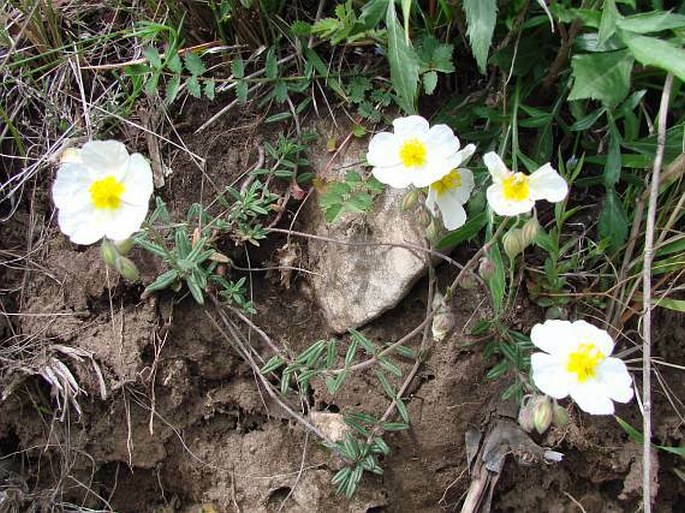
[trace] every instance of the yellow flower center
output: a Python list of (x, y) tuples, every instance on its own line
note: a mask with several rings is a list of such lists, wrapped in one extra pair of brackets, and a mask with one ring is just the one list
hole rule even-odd
[(124, 185), (112, 176), (108, 176), (92, 183), (89, 190), (93, 204), (98, 209), (116, 210), (121, 204), (121, 198), (125, 190)]
[(505, 199), (515, 201), (522, 201), (527, 199), (530, 193), (529, 178), (524, 173), (518, 172), (505, 178), (502, 183), (503, 187), (503, 195)]
[(592, 378), (596, 376), (597, 368), (602, 362), (606, 358), (602, 352), (598, 349), (593, 342), (580, 344), (576, 351), (569, 354), (566, 369), (570, 373), (575, 373), (579, 382), (585, 382), (588, 378)]
[(461, 188), (462, 184), (462, 179), (458, 169), (454, 169), (449, 173), (445, 176), (439, 180), (435, 182), (430, 186), (435, 192), (438, 197), (446, 193), (448, 190)]
[(403, 143), (399, 151), (401, 163), (406, 167), (413, 167), (422, 166), (426, 163), (427, 151), (425, 144), (418, 139), (406, 139)]

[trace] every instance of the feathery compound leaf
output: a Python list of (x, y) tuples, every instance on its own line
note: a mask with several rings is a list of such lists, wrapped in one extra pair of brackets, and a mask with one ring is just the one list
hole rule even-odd
[(496, 0), (464, 0), (463, 7), (466, 17), (468, 29), (467, 34), (469, 38), (473, 54), (476, 60), (481, 73), (485, 73), (489, 48), (491, 44), (496, 23), (497, 4)]
[(412, 46), (406, 41), (404, 32), (399, 23), (393, 0), (389, 1), (386, 16), (386, 22), (388, 38), (388, 58), (390, 67), (391, 81), (396, 92), (398, 105), (408, 114), (416, 113), (415, 105), (418, 91), (419, 73), (418, 59)]

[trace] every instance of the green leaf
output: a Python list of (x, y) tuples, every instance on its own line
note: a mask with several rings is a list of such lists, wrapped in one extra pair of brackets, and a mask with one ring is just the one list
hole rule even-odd
[(608, 239), (610, 248), (615, 250), (621, 247), (626, 240), (628, 235), (628, 219), (623, 204), (613, 188), (607, 190), (598, 224), (600, 237)]
[(504, 303), (505, 293), (505, 271), (502, 257), (499, 249), (499, 245), (495, 243), (492, 247), (488, 255), (494, 266), (494, 271), (488, 282), (489, 287), (495, 312), (500, 312)]
[(175, 75), (167, 82), (166, 89), (166, 103), (169, 104), (173, 103), (177, 96), (179, 91), (181, 82), (181, 78), (179, 75)]
[(236, 58), (231, 63), (231, 72), (235, 80), (236, 79), (241, 79), (245, 77), (244, 70), (244, 62), (242, 58)]
[(205, 66), (200, 57), (196, 53), (189, 52), (184, 57), (186, 69), (194, 76), (199, 76), (203, 74), (206, 70)]
[(642, 36), (628, 31), (620, 31), (619, 35), (622, 41), (627, 45), (630, 52), (635, 58), (639, 62), (644, 65), (657, 67), (667, 71), (678, 77), (681, 81), (685, 81), (685, 50), (667, 41), (651, 37)]
[(617, 26), (621, 29), (640, 34), (644, 34), (676, 29), (685, 27), (685, 15), (671, 12), (657, 11), (642, 13), (630, 16), (620, 18), (617, 22)]
[(610, 116), (609, 129), (609, 143), (605, 168), (604, 169), (603, 178), (605, 187), (610, 188), (614, 186), (619, 180), (621, 173), (622, 166), (621, 159), (621, 150), (620, 146), (621, 142), (621, 136), (614, 122)]
[(153, 73), (146, 82), (144, 86), (144, 92), (149, 96), (156, 96), (157, 92), (157, 88), (159, 80), (159, 73)]
[(402, 29), (397, 18), (394, 2), (389, 0), (386, 15), (386, 23), (388, 38), (388, 57), (390, 68), (391, 81), (394, 89), (397, 94), (397, 102), (406, 114), (416, 114), (416, 102), (418, 90), (419, 72), (418, 58), (413, 48), (406, 40)]
[(285, 364), (284, 360), (279, 356), (275, 355), (263, 366), (261, 370), (260, 369), (261, 374), (265, 375), (276, 370)]
[(632, 68), (633, 60), (627, 51), (617, 51), (574, 56), (571, 63), (574, 77), (574, 83), (568, 99), (576, 100), (589, 98), (602, 101), (608, 104), (616, 104), (623, 100), (628, 94), (630, 85), (630, 75)]
[(202, 97), (202, 92), (201, 87), (197, 78), (198, 77), (194, 75), (190, 77), (186, 83), (186, 87), (189, 93), (193, 96), (198, 99)]
[(668, 298), (652, 298), (652, 303), (653, 305), (684, 313), (685, 313), (685, 300), (672, 299)]
[(321, 77), (325, 77), (325, 84), (338, 94), (343, 99), (347, 100), (347, 96), (339, 80), (331, 73), (329, 71), (326, 65), (319, 55), (311, 48), (306, 47), (304, 50), (304, 55), (307, 61), (316, 71)]
[(476, 236), (487, 223), (487, 217), (486, 212), (481, 212), (470, 219), (461, 227), (445, 236), (442, 240), (439, 241), (436, 247), (438, 249), (443, 249), (460, 244)]
[(388, 423), (383, 423), (382, 427), (384, 431), (400, 431), (409, 429), (409, 425), (405, 423), (391, 422), (386, 422)]
[(410, 421), (408, 412), (406, 406), (402, 400), (398, 398), (395, 404), (398, 412), (403, 421), (408, 425)]
[(236, 98), (240, 104), (245, 104), (248, 99), (248, 84), (244, 81), (240, 81), (236, 86)]
[(380, 358), (379, 361), (380, 366), (398, 378), (402, 376), (401, 369), (393, 362), (386, 358)]
[(204, 303), (203, 291), (193, 274), (191, 274), (186, 277), (186, 282), (190, 292), (193, 297), (198, 304), (203, 305)]
[(481, 73), (485, 74), (489, 49), (492, 41), (497, 18), (497, 4), (496, 0), (464, 0), (463, 7), (466, 18), (467, 26), (467, 34), (469, 38), (471, 49)]
[(438, 74), (434, 71), (429, 71), (422, 76), (424, 89), (425, 93), (429, 95), (432, 95), (436, 88), (438, 80)]
[(162, 63), (161, 58), (159, 52), (156, 48), (152, 47), (147, 47), (142, 52), (145, 57), (152, 66), (157, 69), (162, 69)]
[(166, 61), (165, 65), (168, 70), (175, 74), (179, 74), (182, 73), (182, 63), (181, 59), (177, 53), (175, 53)]
[(154, 282), (147, 286), (145, 290), (146, 295), (148, 293), (165, 289), (172, 285), (179, 277), (179, 272), (174, 269), (164, 273), (156, 278)]
[(275, 48), (271, 47), (267, 53), (265, 67), (265, 77), (268, 79), (275, 80), (278, 76), (278, 65), (276, 57)]
[(210, 79), (206, 81), (204, 89), (204, 93), (206, 97), (210, 100), (214, 100), (215, 96), (215, 81)]
[(615, 33), (617, 21), (619, 20), (621, 16), (615, 4), (614, 0), (605, 0), (602, 7), (602, 14), (598, 34), (598, 45), (601, 46)]

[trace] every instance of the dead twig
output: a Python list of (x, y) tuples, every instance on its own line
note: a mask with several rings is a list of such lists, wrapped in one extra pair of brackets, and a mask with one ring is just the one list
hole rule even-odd
[(651, 465), (651, 311), (651, 286), (654, 236), (660, 174), (662, 166), (665, 149), (667, 117), (673, 78), (672, 73), (667, 73), (662, 94), (659, 112), (659, 123), (657, 141), (657, 150), (653, 167), (646, 223), (643, 274), (643, 316), (642, 321), (643, 343), (643, 392), (643, 509), (643, 513), (651, 513), (651, 490), (652, 486)]

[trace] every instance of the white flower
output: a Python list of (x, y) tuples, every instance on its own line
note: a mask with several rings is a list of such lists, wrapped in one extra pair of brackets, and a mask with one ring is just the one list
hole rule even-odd
[(568, 186), (565, 180), (547, 163), (530, 175), (519, 172), (514, 173), (507, 168), (499, 156), (492, 151), (483, 156), (484, 163), (488, 168), (494, 183), (487, 188), (487, 200), (494, 212), (502, 216), (512, 216), (528, 212), (533, 208), (535, 201), (543, 199), (555, 203), (563, 200), (568, 192)]
[(58, 223), (61, 230), (72, 242), (85, 245), (95, 243), (103, 237), (118, 241), (126, 239), (139, 229), (147, 213), (149, 200), (153, 190), (152, 172), (148, 161), (140, 154), (129, 155), (124, 145), (116, 140), (104, 141), (89, 141), (80, 149), (72, 149), (65, 152), (52, 189), (54, 202), (58, 210)]
[(443, 124), (430, 127), (428, 121), (420, 116), (414, 115), (393, 120), (394, 133), (384, 132), (375, 135), (370, 142), (366, 160), (373, 166), (372, 172), (376, 179), (395, 188), (402, 188), (410, 186), (425, 187), (439, 180), (461, 164), (467, 155), (473, 154), (475, 146), (469, 145), (460, 152), (460, 141), (448, 126)]
[[(448, 230), (454, 230), (464, 225), (467, 217), (466, 212), (463, 206), (468, 200), (475, 185), (472, 172), (468, 169), (460, 168), (451, 171), (441, 179), (435, 182), (430, 185), (426, 201), (426, 205), (434, 215), (440, 210), (444, 226)], [(465, 147), (464, 154), (469, 148), (472, 154), (476, 147)]]
[(537, 387), (546, 394), (556, 399), (560, 399), (570, 395), (581, 409), (591, 414), (613, 414), (614, 408), (613, 401), (628, 403), (633, 397), (632, 381), (624, 362), (617, 358), (610, 357), (614, 347), (614, 342), (607, 332), (584, 321), (574, 321), (548, 320), (543, 324), (538, 324), (533, 327), (531, 334), (531, 341), (545, 353), (534, 353), (531, 357), (532, 377)]

